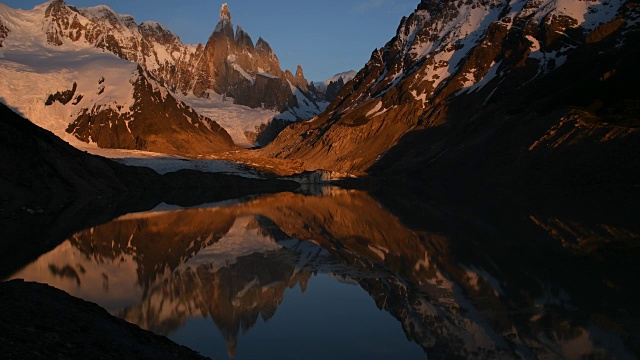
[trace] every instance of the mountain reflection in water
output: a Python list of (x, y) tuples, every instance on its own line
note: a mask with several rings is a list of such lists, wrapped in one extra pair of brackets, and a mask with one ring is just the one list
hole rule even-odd
[[(403, 209), (394, 216), (366, 192), (330, 189), (320, 196), (282, 193), (218, 207), (131, 214), (73, 235), (70, 239), (11, 277), (48, 283), (72, 294), (97, 303), (116, 315), (149, 330), (172, 337), (209, 356), (221, 357), (219, 352), (209, 353), (205, 350), (217, 335), (197, 319), (212, 319), (222, 336), (228, 356), (250, 357), (249, 348), (264, 358), (377, 358), (423, 358), (422, 350), (431, 358), (537, 358), (579, 358), (585, 356), (611, 358), (633, 358), (639, 354), (638, 313), (630, 293), (639, 272), (632, 257), (638, 254), (638, 224), (612, 224), (558, 217), (543, 213), (512, 212), (505, 208), (497, 218), (462, 215), (413, 199), (406, 203), (391, 202), (389, 209)], [(360, 292), (372, 301), (336, 301), (334, 307), (316, 305), (308, 312), (346, 313), (329, 328), (310, 330), (308, 337), (294, 336), (314, 324), (276, 321), (278, 314), (290, 314), (304, 299), (321, 296), (322, 292), (357, 298)], [(352, 348), (336, 346), (332, 355), (330, 334), (353, 325), (348, 313), (361, 314), (357, 318), (364, 330), (349, 334)], [(261, 352), (252, 332), (271, 335), (270, 352)], [(184, 329), (205, 329), (201, 344), (189, 338)], [(288, 353), (293, 341), (302, 342), (303, 353)], [(377, 346), (355, 346), (375, 336)], [(270, 324), (282, 323), (294, 329), (270, 328)], [(319, 287), (305, 295), (315, 280)]]

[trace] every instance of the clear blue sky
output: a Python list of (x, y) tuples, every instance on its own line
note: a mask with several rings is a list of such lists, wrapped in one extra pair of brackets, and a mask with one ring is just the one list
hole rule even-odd
[[(205, 43), (218, 21), (221, 3), (228, 2), (234, 25), (239, 24), (250, 34), (254, 42), (261, 36), (268, 41), (280, 59), (283, 69), (295, 70), (297, 63), (302, 65), (309, 80), (324, 80), (339, 72), (361, 69), (368, 60), (373, 49), (381, 47), (394, 36), (402, 16), (408, 16), (416, 7), (420, 0), (277, 0), (271, 1), (257, 0), (66, 0), (67, 4), (81, 7), (107, 5), (119, 13), (132, 15), (138, 23), (148, 20), (158, 21), (169, 28), (186, 43)], [(29, 9), (46, 1), (42, 0), (0, 0), (9, 7)]]

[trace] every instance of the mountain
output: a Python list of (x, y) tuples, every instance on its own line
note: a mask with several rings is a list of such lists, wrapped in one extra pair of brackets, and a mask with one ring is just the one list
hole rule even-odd
[(345, 83), (353, 79), (357, 74), (358, 73), (354, 70), (351, 70), (339, 73), (328, 79), (323, 82), (323, 85), (327, 86), (332, 82), (336, 82), (340, 79), (342, 79)]
[(289, 127), (270, 145), (262, 151), (262, 155), (300, 160), (307, 169), (325, 169), (347, 174), (410, 177), (429, 181), (464, 182), (470, 178), (491, 183), (521, 182), (574, 183), (632, 183), (640, 162), (635, 155), (640, 148), (638, 112), (640, 101), (636, 88), (640, 75), (635, 62), (638, 57), (638, 1), (467, 1), (423, 0), (409, 17), (402, 19), (395, 36), (383, 48), (374, 50), (369, 61), (341, 91), (325, 112), (314, 120)]
[[(27, 11), (12, 9), (0, 3), (0, 50), (5, 61), (0, 64), (4, 84), (0, 97), (33, 121), (38, 122), (38, 118), (59, 119), (58, 123), (39, 123), (64, 138), (66, 132), (81, 140), (105, 147), (144, 150), (193, 156), (233, 149), (232, 139), (215, 120), (220, 119), (233, 135), (233, 140), (245, 146), (252, 145), (245, 136), (246, 131), (252, 132), (275, 116), (292, 121), (308, 119), (320, 113), (328, 105), (312, 97), (301, 66), (295, 73), (281, 70), (278, 59), (268, 43), (261, 38), (254, 44), (250, 36), (239, 27), (234, 32), (228, 5), (223, 5), (218, 23), (207, 44), (187, 45), (168, 29), (157, 22), (149, 21), (137, 24), (131, 16), (118, 14), (105, 5), (79, 9), (60, 0), (52, 0)], [(74, 82), (79, 87), (64, 101), (47, 101), (50, 96), (72, 90)], [(243, 114), (232, 122), (224, 114), (229, 108), (227, 102), (239, 105), (233, 111)], [(38, 102), (54, 103), (52, 108), (42, 108)], [(263, 111), (253, 111), (249, 108), (270, 109)]]
[(357, 72), (353, 70), (341, 72), (324, 81), (311, 84), (317, 89), (316, 94), (323, 100), (329, 102), (333, 101), (337, 96), (339, 92), (345, 84), (349, 81), (354, 78)]
[(221, 8), (219, 20), (206, 45), (185, 45), (167, 28), (156, 22), (144, 22), (138, 26), (132, 17), (116, 13), (105, 5), (82, 9), (66, 5), (63, 0), (53, 0), (43, 5), (46, 24), (47, 43), (58, 47), (68, 43), (76, 43), (106, 50), (123, 59), (138, 63), (153, 74), (165, 86), (173, 92), (185, 95), (192, 94), (198, 97), (209, 97), (211, 91), (234, 98), (235, 103), (252, 107), (265, 107), (283, 111), (297, 106), (297, 99), (294, 95), (295, 88), (305, 92), (308, 85), (300, 65), (295, 74), (281, 70), (277, 57), (268, 43), (260, 37), (255, 44), (250, 36), (239, 26), (234, 30), (230, 11), (226, 2)]
[(314, 82), (315, 86), (320, 89), (324, 91), (326, 90), (328, 86), (332, 83), (337, 83), (340, 78), (345, 83), (353, 79), (357, 75), (357, 71), (353, 70), (341, 72), (323, 81)]
[[(235, 148), (231, 137), (215, 122), (198, 114), (164, 88), (154, 75), (140, 65), (122, 59), (80, 42), (81, 31), (86, 28), (85, 36), (94, 40), (97, 45), (112, 46), (112, 32), (97, 27), (100, 22), (112, 21), (114, 29), (127, 29), (124, 24), (132, 26), (129, 17), (117, 17), (103, 7), (84, 10), (83, 14), (59, 1), (52, 1), (28, 11), (14, 10), (0, 3), (0, 20), (8, 34), (0, 50), (2, 58), (0, 69), (2, 90), (0, 96), (4, 102), (16, 109), (32, 121), (74, 144), (79, 140), (86, 143), (92, 143), (100, 147), (142, 150), (185, 155), (214, 153)], [(62, 24), (79, 28), (75, 31), (60, 31)], [(63, 34), (79, 41), (63, 41)], [(113, 51), (123, 53), (123, 48), (115, 47)]]
[(127, 166), (99, 156), (92, 155), (71, 146), (50, 132), (39, 127), (17, 114), (11, 109), (0, 102), (0, 136), (3, 140), (0, 145), (0, 185), (3, 195), (0, 199), (0, 219), (7, 220), (19, 213), (27, 212), (31, 214), (49, 211), (53, 213), (79, 199), (126, 193), (133, 193), (137, 196), (147, 195), (152, 201), (173, 203), (188, 202), (190, 197), (205, 201), (222, 198), (232, 198), (258, 193), (266, 193), (274, 191), (293, 191), (299, 186), (295, 181), (268, 180), (186, 170), (161, 175), (146, 167)]

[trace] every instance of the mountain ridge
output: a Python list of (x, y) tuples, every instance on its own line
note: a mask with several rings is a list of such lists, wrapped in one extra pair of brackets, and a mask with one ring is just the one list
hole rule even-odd
[[(326, 104), (310, 91), (301, 67), (294, 73), (281, 70), (277, 57), (267, 42), (261, 38), (254, 44), (249, 35), (239, 26), (234, 33), (228, 6), (207, 44), (186, 45), (165, 26), (154, 21), (147, 21), (137, 24), (132, 16), (119, 14), (104, 5), (85, 8), (77, 8), (62, 1), (49, 1), (30, 10), (13, 9), (3, 4), (0, 10), (0, 42), (5, 60), (1, 69), (5, 74), (3, 99), (33, 121), (73, 143), (77, 140), (65, 134), (70, 132), (83, 142), (95, 143), (100, 147), (109, 147), (153, 151), (190, 156), (206, 155), (235, 148), (225, 131), (218, 131), (219, 124), (210, 120), (209, 115), (224, 121), (235, 142), (248, 148), (258, 134), (245, 136), (246, 132), (256, 131), (271, 118), (278, 117), (292, 122), (310, 118), (323, 110)], [(84, 59), (87, 64), (110, 53), (124, 61), (119, 63), (113, 59), (105, 69), (127, 68), (132, 61), (140, 64), (139, 75), (161, 91), (163, 101), (154, 101), (143, 106), (134, 106), (134, 102), (141, 103), (142, 99), (125, 99), (121, 91), (100, 83), (96, 93), (101, 98), (117, 98), (113, 101), (102, 101), (100, 109), (96, 108), (95, 95), (89, 95), (81, 89), (72, 102), (54, 102), (52, 109), (39, 108), (38, 101), (47, 102), (49, 96), (71, 89), (73, 83), (92, 77), (114, 81), (112, 74), (95, 68), (90, 71), (82, 64), (87, 71), (75, 79), (61, 74), (76, 72), (77, 63)], [(246, 111), (239, 108), (234, 113), (242, 115), (238, 120), (230, 122), (221, 112), (229, 106), (219, 103), (227, 101), (249, 107)], [(20, 76), (22, 65), (28, 65), (33, 88), (46, 90), (35, 99), (33, 91), (19, 91), (27, 85)], [(132, 120), (148, 130), (164, 128), (160, 133), (136, 133), (129, 124)], [(164, 117), (163, 110), (175, 115), (161, 124), (148, 121)], [(131, 118), (121, 118), (131, 105), (143, 112), (131, 111)], [(151, 91), (133, 93), (148, 98), (159, 98)], [(125, 88), (134, 84), (123, 75), (118, 77)], [(57, 72), (61, 75), (51, 84), (44, 84), (53, 80), (49, 75)], [(47, 73), (47, 79), (36, 80), (34, 75)], [(99, 122), (89, 126), (89, 118), (99, 118)], [(114, 127), (109, 120), (115, 116), (118, 125)], [(34, 65), (36, 58), (42, 58), (41, 62)], [(53, 56), (57, 61), (44, 60)], [(194, 126), (200, 128), (183, 131)], [(66, 110), (57, 109), (64, 105)]]
[[(603, 84), (619, 84), (631, 107), (638, 101), (630, 87), (638, 72), (627, 66), (616, 70), (616, 59), (633, 59), (638, 27), (637, 1), (618, 1), (577, 4), (554, 1), (544, 3), (533, 1), (472, 1), (467, 3), (423, 0), (410, 16), (402, 19), (395, 36), (383, 48), (374, 50), (368, 63), (340, 92), (324, 113), (312, 121), (292, 125), (262, 151), (260, 155), (302, 161), (307, 170), (322, 169), (352, 175), (374, 174), (378, 176), (429, 178), (455, 178), (467, 168), (489, 181), (539, 181), (534, 168), (543, 167), (547, 182), (574, 182), (580, 177), (575, 173), (565, 179), (560, 171), (554, 179), (554, 167), (545, 163), (552, 149), (530, 148), (575, 114), (571, 109), (583, 105), (580, 97), (571, 94), (589, 94), (588, 99), (606, 98)], [(633, 149), (637, 134), (632, 126), (617, 131), (601, 119), (591, 125), (603, 129), (599, 135), (585, 126), (577, 131), (583, 134), (580, 144), (595, 142), (594, 146), (585, 146), (582, 155), (566, 144), (560, 144), (555, 153), (583, 163), (594, 157), (602, 160), (598, 167), (610, 167), (619, 182), (632, 166), (616, 159), (616, 151), (607, 147), (627, 146)], [(534, 93), (539, 106), (527, 122), (517, 122), (517, 115), (507, 111), (492, 119), (488, 108), (512, 109), (514, 99), (521, 99), (523, 111), (533, 103), (522, 100)], [(587, 69), (593, 63), (601, 64), (597, 70), (589, 70), (590, 79), (571, 89), (571, 83), (578, 74), (570, 71), (573, 66)], [(505, 161), (498, 177), (492, 174), (489, 166), (483, 168), (479, 154), (488, 159)], [(566, 89), (555, 99), (543, 91), (540, 86)], [(607, 101), (601, 108), (611, 108), (616, 101)], [(510, 129), (511, 134), (496, 134), (501, 129)], [(601, 181), (592, 176), (581, 181)], [(495, 155), (506, 151), (510, 156)], [(587, 108), (586, 114), (594, 118)]]
[[(295, 86), (307, 93), (308, 84), (299, 66), (295, 76), (281, 69), (279, 61), (269, 44), (261, 36), (254, 46), (252, 39), (239, 25), (234, 32), (230, 10), (225, 2), (221, 7), (220, 18), (206, 44), (189, 45), (184, 43), (166, 27), (154, 21), (147, 21), (138, 25), (131, 16), (121, 15), (104, 5), (87, 8), (76, 8), (58, 0), (40, 5), (45, 8), (45, 18), (51, 18), (46, 30), (48, 43), (59, 46), (67, 41), (80, 42), (110, 51), (122, 59), (138, 62), (149, 71), (171, 91), (185, 95), (192, 94), (198, 97), (208, 97), (208, 90), (233, 98), (237, 104), (253, 107), (265, 107), (284, 111), (290, 108), (298, 107), (291, 88)], [(279, 78), (279, 84), (268, 85), (267, 74)], [(268, 95), (270, 91), (276, 91), (276, 96)]]

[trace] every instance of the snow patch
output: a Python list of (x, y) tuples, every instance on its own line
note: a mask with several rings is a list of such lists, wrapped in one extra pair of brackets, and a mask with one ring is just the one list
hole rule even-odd
[(377, 113), (381, 110), (383, 105), (382, 106), (382, 101), (379, 101), (375, 107), (369, 111), (366, 115), (367, 117), (371, 117), (373, 115)]
[(252, 108), (245, 106), (233, 104), (233, 99), (228, 97), (225, 98), (211, 91), (208, 99), (199, 98), (192, 95), (185, 96), (174, 94), (175, 97), (184, 102), (191, 107), (198, 113), (214, 121), (224, 128), (229, 134), (237, 145), (251, 148), (254, 144), (249, 141), (245, 135), (245, 131), (255, 131), (256, 127), (267, 123), (276, 116), (280, 116), (277, 111), (259, 108)]
[(278, 79), (278, 77), (274, 75), (262, 72), (260, 72), (256, 74), (258, 75), (269, 78), (274, 79)]
[(412, 95), (416, 100), (421, 101), (421, 102), (424, 107), (427, 102), (428, 104), (427, 96), (426, 92), (419, 95), (418, 94), (416, 90), (412, 90), (410, 91)]
[(237, 71), (246, 79), (252, 83), (255, 83), (255, 79), (243, 69), (240, 65), (236, 64), (233, 64), (233, 68)]
[(478, 81), (469, 85), (464, 87), (460, 92), (464, 92), (465, 91), (469, 93), (476, 91), (481, 89), (498, 75), (498, 70), (502, 61), (496, 63), (494, 60), (490, 66), (489, 71)]

